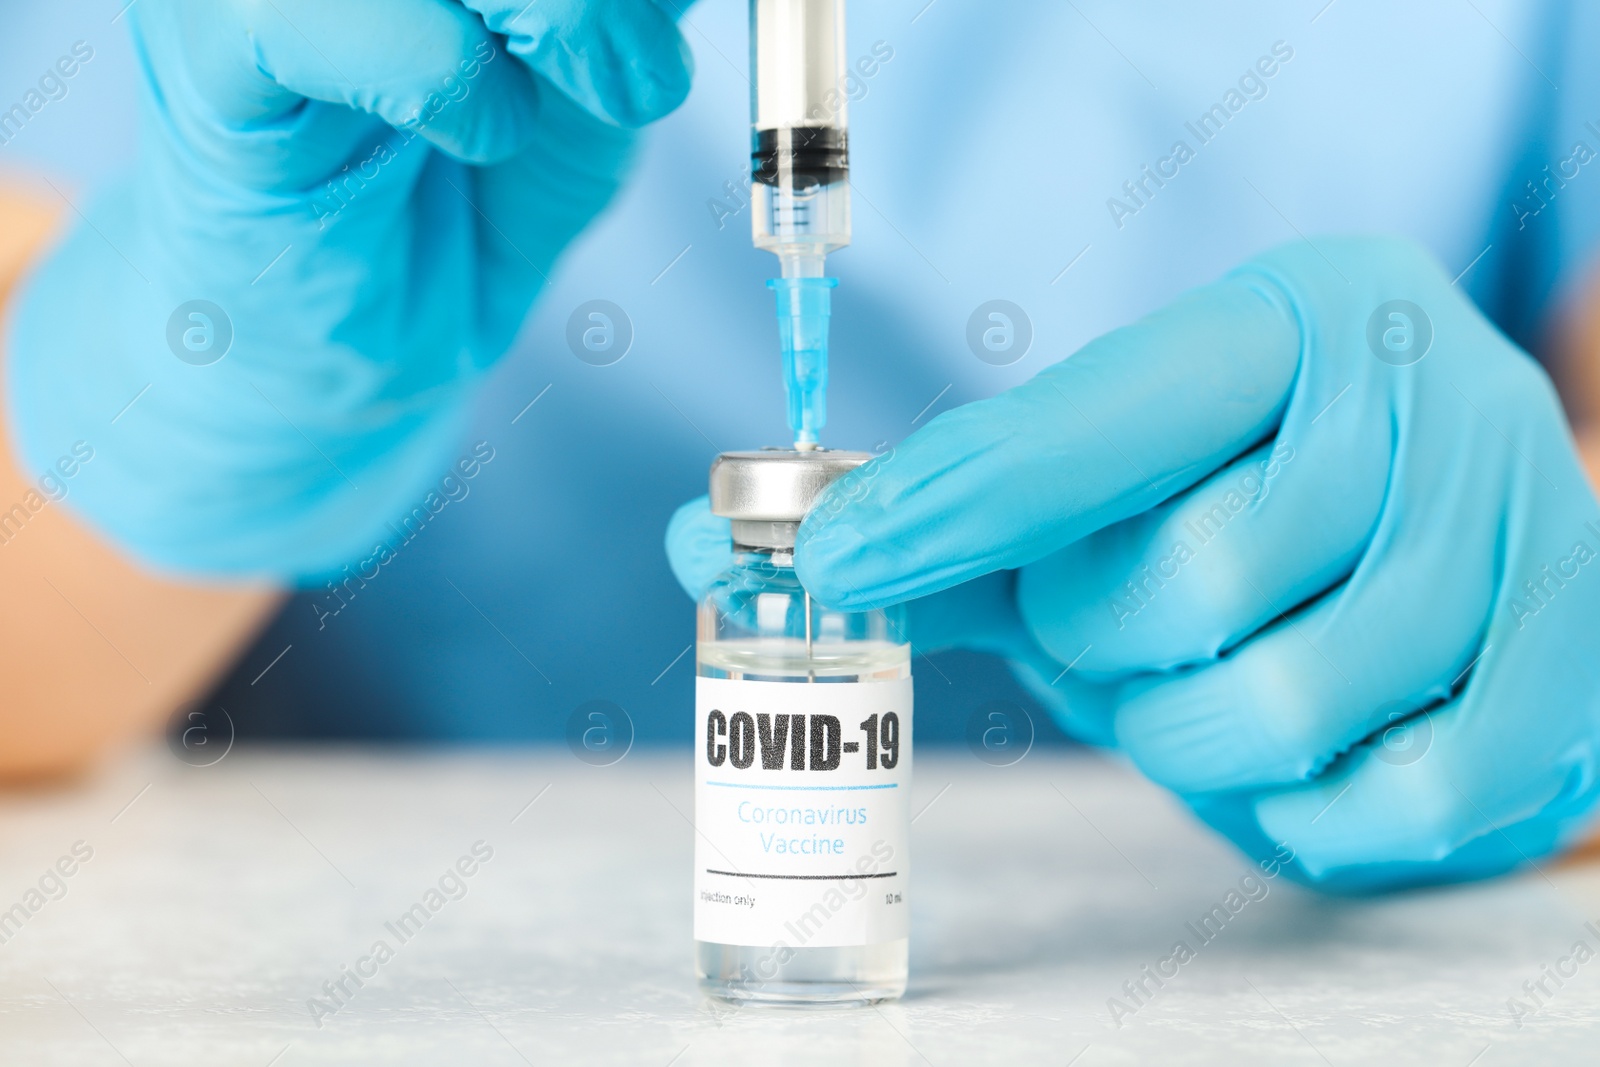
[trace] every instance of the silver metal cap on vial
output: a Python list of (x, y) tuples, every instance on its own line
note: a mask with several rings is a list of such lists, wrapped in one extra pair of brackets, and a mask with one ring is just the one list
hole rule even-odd
[(819, 449), (807, 451), (780, 449), (722, 453), (715, 459), (710, 472), (710, 504), (713, 514), (732, 519), (732, 536), (736, 544), (764, 548), (793, 548), (799, 523), (828, 486), (839, 477), (873, 459), (868, 453)]

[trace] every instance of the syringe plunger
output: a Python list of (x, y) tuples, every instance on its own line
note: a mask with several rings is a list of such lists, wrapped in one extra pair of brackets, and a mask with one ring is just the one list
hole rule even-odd
[(782, 277), (768, 282), (776, 295), (789, 423), (798, 449), (815, 448), (825, 419), (831, 291), (837, 280), (823, 277), (826, 255), (850, 244), (848, 132), (843, 77), (845, 71), (844, 0), (751, 0), (752, 138), (752, 224), (755, 245), (779, 256)]
[(841, 90), (845, 73), (844, 0), (751, 0), (752, 129), (753, 243), (780, 256), (785, 276), (820, 275), (823, 257), (850, 244), (849, 170), (846, 96)]

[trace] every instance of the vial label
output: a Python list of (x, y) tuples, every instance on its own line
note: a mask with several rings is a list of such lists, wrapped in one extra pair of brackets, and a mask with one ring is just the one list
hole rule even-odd
[(697, 679), (696, 809), (694, 937), (704, 942), (783, 949), (858, 946), (908, 937), (908, 907), (912, 684), (911, 679), (815, 684), (702, 678)]

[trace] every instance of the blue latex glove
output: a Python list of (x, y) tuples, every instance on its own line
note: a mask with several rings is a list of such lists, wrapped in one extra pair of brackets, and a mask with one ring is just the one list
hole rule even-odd
[(1597, 795), (1596, 748), (1600, 738), (1600, 517), (1555, 396), (1543, 372), (1481, 317), (1431, 259), (1405, 243), (1333, 239), (1279, 249), (1129, 327), (1105, 336), (1011, 392), (942, 415), (871, 469), (855, 472), (834, 490), (848, 497), (851, 479), (872, 478), (872, 489), (856, 502), (818, 509), (801, 530), (796, 567), (809, 590), (832, 607), (866, 607), (930, 594), (995, 571), (1016, 568), (1016, 604), (1032, 635), (1053, 659), (1112, 695), (1115, 737), (1140, 768), (1259, 859), (1283, 841), (1295, 851), (1299, 876), (1338, 891), (1484, 876), (1561, 848), (1583, 832)]
[[(509, 345), (557, 255), (613, 195), (627, 167), (635, 128), (673, 109), (688, 93), (691, 56), (667, 8), (649, 0), (278, 0), (143, 0), (127, 12), (140, 60), (144, 138), (137, 174), (105, 195), (36, 277), (23, 299), (11, 344), (10, 412), (24, 457), (45, 469), (81, 439), (96, 451), (71, 499), (98, 527), (148, 560), (185, 571), (298, 577), (333, 570), (393, 538), (383, 524), (421, 505), (454, 454), (472, 387)], [(182, 309), (196, 299), (221, 308)]]
[[(1021, 682), (1050, 707), (1060, 726), (1079, 740), (1105, 745), (1112, 744), (1110, 691), (1066, 671), (1045, 652), (1029, 632), (1017, 609), (1015, 571), (999, 571), (968, 581), (950, 589), (910, 601), (906, 611), (906, 633), (898, 635), (922, 655), (953, 648), (984, 652), (1005, 658)], [(698, 601), (733, 558), (730, 522), (709, 512), (709, 498), (702, 496), (681, 506), (669, 523), (665, 541), (669, 562), (681, 587)], [(890, 453), (877, 464), (892, 463), (895, 454)]]

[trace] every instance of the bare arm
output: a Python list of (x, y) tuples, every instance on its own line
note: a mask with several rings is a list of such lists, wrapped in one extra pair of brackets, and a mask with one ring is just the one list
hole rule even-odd
[[(1559, 391), (1591, 486), (1600, 494), (1600, 266), (1596, 267), (1569, 303), (1558, 311), (1551, 328), (1550, 371)], [(1600, 826), (1584, 842), (1567, 853), (1572, 860), (1587, 862), (1600, 858)]]
[[(195, 584), (153, 574), (125, 557), (39, 489), (40, 471), (21, 471), (6, 434), (0, 433), (0, 687), (0, 781), (56, 776), (81, 769), (123, 740), (155, 732), (177, 706), (200, 696), (262, 626), (282, 597), (269, 588)], [(19, 274), (55, 227), (55, 213), (31, 199), (0, 188), (0, 306), (6, 302)], [(92, 460), (74, 476), (92, 476)], [(70, 498), (71, 479), (60, 481)]]
[(1557, 314), (1552, 331), (1551, 371), (1562, 399), (1592, 485), (1600, 492), (1600, 264), (1597, 264), (1576, 296)]

